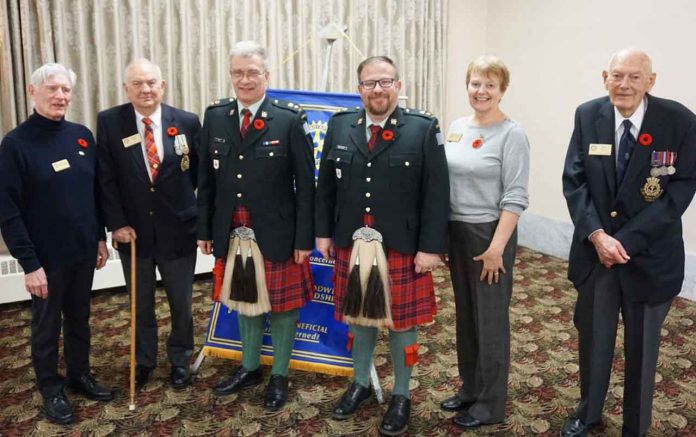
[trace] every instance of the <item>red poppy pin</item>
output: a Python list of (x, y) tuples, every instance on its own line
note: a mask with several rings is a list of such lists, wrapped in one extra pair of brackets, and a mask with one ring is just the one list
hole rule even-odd
[(481, 147), (483, 143), (483, 138), (479, 137), (480, 138), (476, 138), (471, 144), (474, 149), (477, 149)]
[(646, 147), (651, 145), (653, 141), (653, 137), (648, 133), (644, 133), (639, 136), (638, 140), (639, 144)]
[(384, 131), (383, 129), (381, 136), (382, 140), (386, 141), (390, 141), (393, 140), (394, 136), (394, 135), (393, 131), (386, 129)]
[(256, 119), (255, 121), (254, 119), (253, 125), (256, 130), (262, 130), (265, 126), (265, 122), (261, 119)]
[(85, 139), (81, 138), (78, 138), (77, 142), (80, 147), (84, 149), (85, 149), (88, 147), (88, 143)]
[(178, 134), (178, 130), (175, 126), (171, 126), (167, 128), (167, 132), (168, 136), (173, 137), (177, 135)]

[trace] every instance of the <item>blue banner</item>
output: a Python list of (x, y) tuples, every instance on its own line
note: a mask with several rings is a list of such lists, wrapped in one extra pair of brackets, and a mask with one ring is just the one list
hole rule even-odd
[[(351, 353), (347, 350), (348, 326), (334, 319), (333, 286), (332, 281), (333, 261), (324, 260), (319, 253), (314, 251), (310, 259), (312, 273), (316, 289), (313, 300), (301, 309), (289, 368), (313, 371), (330, 374), (350, 376), (353, 372)], [(331, 115), (343, 108), (361, 106), (359, 95), (302, 91), (278, 90), (268, 89), (267, 94), (268, 98), (287, 100), (301, 106), (307, 114), (310, 133), (314, 142), (316, 171), (318, 171), (323, 146), (323, 142)], [(217, 302), (212, 309), (203, 352), (207, 356), (241, 359), (242, 346), (239, 333), (236, 312)], [(272, 364), (273, 354), (269, 320), (267, 316), (261, 359), (262, 364)]]

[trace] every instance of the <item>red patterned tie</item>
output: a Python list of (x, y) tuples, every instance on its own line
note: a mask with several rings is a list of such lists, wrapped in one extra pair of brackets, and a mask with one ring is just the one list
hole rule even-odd
[(241, 127), (240, 131), (242, 139), (244, 139), (247, 135), (249, 128), (251, 115), (251, 111), (249, 109), (245, 108), (243, 109), (242, 110), (243, 118)]
[(157, 150), (152, 125), (152, 119), (146, 117), (142, 120), (145, 126), (145, 144), (148, 163), (150, 170), (152, 183), (155, 181), (160, 165), (160, 159)]
[(372, 124), (369, 127), (371, 134), (368, 144), (368, 149), (371, 153), (372, 152), (377, 142), (381, 128), (379, 125)]

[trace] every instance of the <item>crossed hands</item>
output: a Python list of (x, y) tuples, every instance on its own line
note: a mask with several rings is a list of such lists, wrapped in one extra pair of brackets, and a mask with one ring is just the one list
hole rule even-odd
[(589, 239), (593, 244), (597, 253), (600, 262), (604, 267), (609, 268), (616, 264), (626, 264), (630, 259), (630, 258), (620, 241), (607, 234), (602, 230), (600, 230), (590, 235)]

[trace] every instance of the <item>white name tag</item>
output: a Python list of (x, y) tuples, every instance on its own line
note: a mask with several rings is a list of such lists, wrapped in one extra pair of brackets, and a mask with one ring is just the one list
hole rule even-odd
[(123, 146), (126, 148), (130, 147), (141, 142), (141, 137), (139, 133), (130, 136), (122, 139)]
[(607, 156), (611, 155), (612, 148), (612, 144), (602, 144), (594, 143), (589, 145), (589, 155)]
[(436, 133), (437, 145), (444, 145), (444, 137), (442, 133), (441, 132), (437, 132), (439, 133)]
[(450, 133), (447, 138), (447, 142), (459, 142), (462, 136), (462, 133)]
[(57, 161), (52, 163), (52, 166), (55, 172), (58, 172), (63, 171), (70, 168), (70, 165), (67, 159), (63, 159), (59, 161)]

